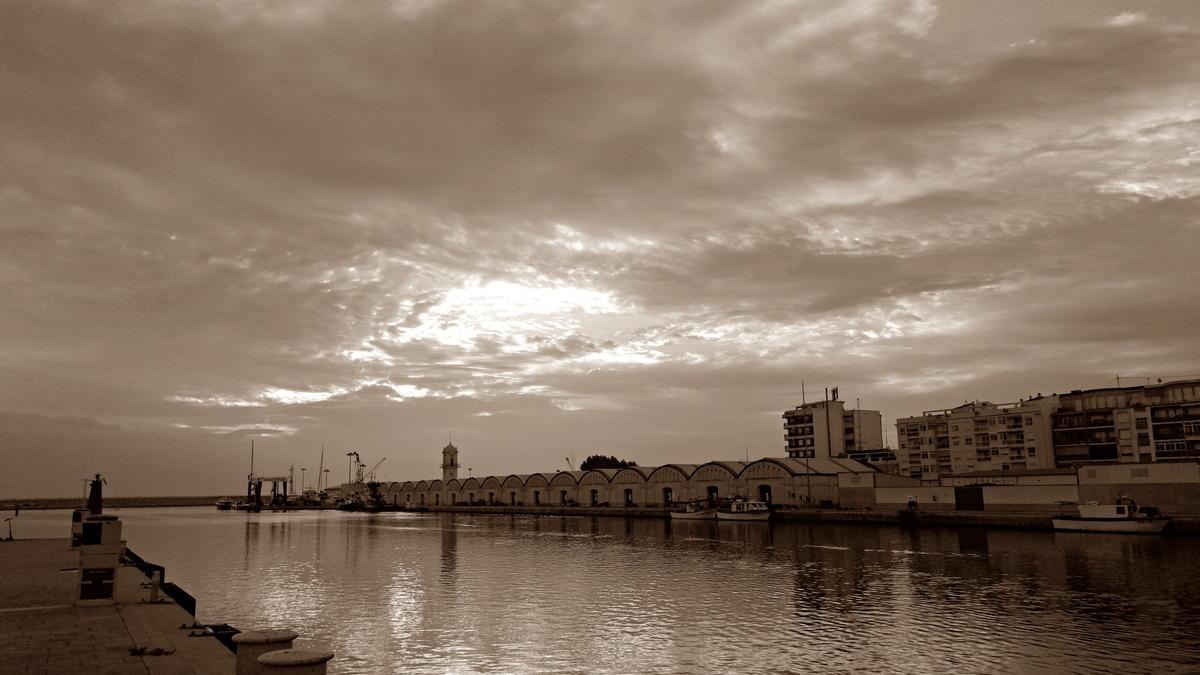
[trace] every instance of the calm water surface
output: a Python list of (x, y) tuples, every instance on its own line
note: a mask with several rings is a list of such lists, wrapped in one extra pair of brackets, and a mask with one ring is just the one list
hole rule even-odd
[[(201, 621), (225, 621), (244, 629), (273, 626), (295, 628), (306, 643), (326, 645), (338, 653), (330, 672), (681, 673), (903, 672), (924, 673), (1059, 672), (1200, 672), (1200, 539), (835, 525), (688, 522), (649, 519), (317, 512), (249, 514), (204, 508), (119, 509), (130, 546), (196, 597)], [(23, 512), (14, 529), (18, 537), (67, 536), (69, 512)]]

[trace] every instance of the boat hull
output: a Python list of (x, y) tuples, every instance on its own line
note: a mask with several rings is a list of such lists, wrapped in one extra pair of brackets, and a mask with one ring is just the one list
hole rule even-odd
[(1103, 519), (1063, 516), (1051, 518), (1055, 530), (1064, 531), (1093, 532), (1154, 534), (1161, 533), (1169, 523), (1170, 518), (1125, 518)]
[(717, 513), (713, 510), (706, 510), (704, 511), (694, 511), (690, 512), (678, 511), (670, 511), (670, 519), (689, 520), (714, 520)]
[(734, 521), (767, 521), (770, 516), (770, 511), (756, 511), (737, 513), (732, 512), (718, 511), (715, 517), (719, 520)]

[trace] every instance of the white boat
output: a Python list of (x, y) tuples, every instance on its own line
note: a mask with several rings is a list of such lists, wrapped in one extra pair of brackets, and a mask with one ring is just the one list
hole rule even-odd
[(1162, 516), (1156, 507), (1139, 506), (1131, 499), (1123, 497), (1118, 500), (1118, 504), (1100, 504), (1093, 502), (1077, 505), (1078, 515), (1059, 515), (1052, 518), (1054, 530), (1096, 532), (1125, 533), (1161, 533), (1170, 521), (1169, 517)]
[(763, 501), (735, 500), (724, 506), (718, 508), (716, 516), (718, 520), (765, 521), (770, 517), (770, 507)]
[(670, 514), (670, 519), (711, 520), (716, 517), (716, 511), (707, 500), (699, 500), (680, 505), (671, 509)]
[(218, 510), (233, 510), (235, 503), (233, 499), (226, 497), (217, 501), (215, 505)]

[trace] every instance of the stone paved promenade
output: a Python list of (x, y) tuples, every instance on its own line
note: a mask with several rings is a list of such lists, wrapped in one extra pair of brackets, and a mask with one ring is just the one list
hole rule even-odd
[[(0, 542), (0, 673), (159, 673), (166, 675), (201, 673), (233, 673), (236, 657), (212, 637), (188, 637), (192, 630), (179, 628), (194, 623), (194, 618), (168, 598), (152, 605), (146, 579), (136, 567), (122, 566), (117, 574), (114, 604), (78, 606), (75, 601), (78, 593), (78, 553), (70, 550), (68, 540), (21, 540)], [(141, 650), (146, 655), (134, 655), (132, 650)]]

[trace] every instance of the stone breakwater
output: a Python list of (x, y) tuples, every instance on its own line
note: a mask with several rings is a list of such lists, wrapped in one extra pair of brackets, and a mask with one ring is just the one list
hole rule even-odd
[[(111, 508), (202, 506), (210, 506), (223, 496), (161, 496), (159, 497), (105, 497), (105, 508)], [(22, 509), (33, 510), (62, 509), (79, 508), (84, 501), (78, 497), (64, 498), (14, 498), (0, 499), (0, 511), (11, 511), (18, 507)]]

